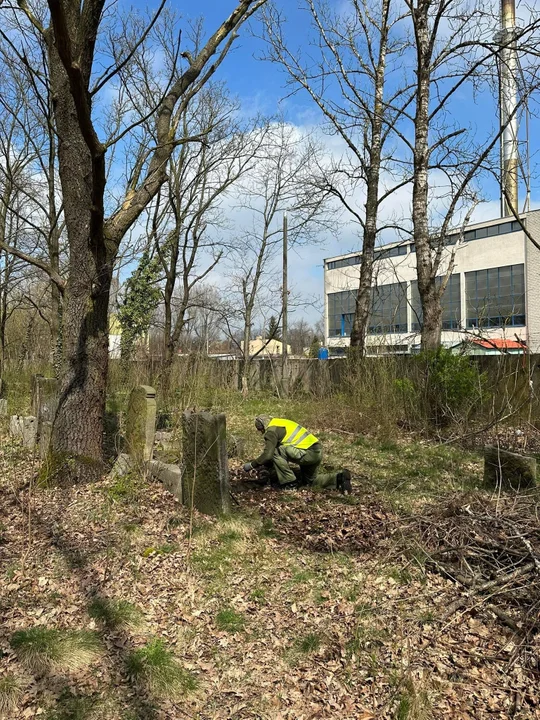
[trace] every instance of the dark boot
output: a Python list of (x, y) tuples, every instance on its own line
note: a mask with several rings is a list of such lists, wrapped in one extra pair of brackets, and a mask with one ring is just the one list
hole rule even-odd
[(342, 469), (337, 475), (336, 482), (336, 486), (339, 491), (344, 494), (351, 494), (352, 490), (351, 475), (350, 471), (347, 469)]

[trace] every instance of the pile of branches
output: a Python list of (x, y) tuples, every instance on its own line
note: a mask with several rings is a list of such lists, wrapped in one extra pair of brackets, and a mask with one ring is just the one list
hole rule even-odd
[(411, 532), (427, 558), (426, 566), (454, 581), (460, 590), (458, 598), (447, 606), (443, 620), (447, 619), (459, 609), (487, 608), (503, 623), (524, 637), (531, 638), (540, 628), (540, 495), (534, 494), (488, 499), (483, 495), (455, 496), (407, 522), (407, 535), (410, 541)]

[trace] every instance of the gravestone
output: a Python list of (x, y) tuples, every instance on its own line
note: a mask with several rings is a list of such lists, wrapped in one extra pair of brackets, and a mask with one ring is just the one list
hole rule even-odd
[(0, 416), (4, 417), (7, 416), (8, 410), (7, 399), (3, 398), (0, 398)]
[(48, 453), (51, 440), (53, 423), (49, 421), (43, 421), (39, 427), (39, 419), (38, 421), (38, 438), (37, 438), (39, 453), (40, 458), (45, 459)]
[(224, 414), (214, 414), (207, 412), (185, 411), (183, 415), (183, 462), (182, 489), (183, 503), (189, 507), (193, 506), (202, 513), (214, 515), (222, 515), (230, 512), (230, 491), (227, 452), (226, 419)]
[(33, 416), (29, 416), (13, 415), (10, 420), (10, 433), (11, 437), (17, 440), (21, 440), (24, 447), (31, 450), (35, 450), (37, 439), (37, 419)]
[(182, 502), (182, 471), (178, 465), (169, 463), (164, 463), (158, 460), (153, 460), (148, 463), (148, 468), (152, 476), (161, 482), (165, 488)]
[(22, 440), (23, 436), (24, 417), (20, 415), (14, 415), (10, 417), (9, 435), (14, 439)]
[(228, 458), (243, 458), (245, 455), (245, 438), (237, 436), (231, 435), (228, 442)]
[(126, 419), (125, 437), (127, 450), (134, 464), (140, 466), (152, 459), (156, 422), (156, 410), (155, 389), (149, 386), (140, 385), (132, 390), (129, 397)]
[(54, 420), (58, 406), (58, 395), (59, 391), (58, 380), (55, 378), (49, 378), (42, 375), (34, 375), (32, 379), (32, 392), (31, 407), (33, 415), (37, 418), (37, 439), (41, 437), (43, 424), (48, 423), (52, 424)]
[(36, 446), (37, 438), (37, 418), (34, 416), (27, 416), (23, 418), (22, 439), (24, 447), (30, 450), (34, 450)]
[(494, 446), (485, 446), (484, 451), (484, 481), (489, 487), (516, 490), (536, 486), (537, 468), (536, 458), (526, 456), (498, 448)]

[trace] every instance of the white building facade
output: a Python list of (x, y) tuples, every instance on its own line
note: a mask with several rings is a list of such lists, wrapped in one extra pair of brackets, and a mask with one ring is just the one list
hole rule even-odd
[[(445, 275), (453, 252), (455, 256), (455, 265), (442, 299), (442, 343), (447, 347), (454, 346), (466, 337), (506, 338), (524, 341), (531, 352), (540, 353), (540, 251), (528, 237), (518, 221), (510, 217), (467, 226), (462, 240), (458, 231), (448, 235), (440, 270), (441, 278)], [(416, 279), (416, 255), (413, 241), (402, 241), (376, 248), (372, 297), (372, 310), (369, 323), (367, 345), (372, 354), (390, 352), (413, 352), (419, 349), (422, 314)], [(332, 356), (343, 354), (349, 343), (359, 281), (361, 257), (357, 252), (326, 259), (324, 266), (326, 343)], [(540, 210), (524, 213), (520, 218), (527, 232), (540, 243)]]

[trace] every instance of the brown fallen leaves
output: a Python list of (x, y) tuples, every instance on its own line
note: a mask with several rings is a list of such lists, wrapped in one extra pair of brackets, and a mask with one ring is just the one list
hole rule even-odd
[[(334, 493), (323, 495), (303, 491), (284, 493), (256, 489), (239, 495), (238, 517), (225, 521), (193, 516), (158, 485), (142, 480), (122, 494), (107, 479), (92, 486), (37, 492), (27, 484), (33, 473), (32, 463), (21, 462), (15, 467), (4, 457), (2, 464), (1, 512), (0, 679), (14, 675), (22, 691), (13, 717), (76, 717), (85, 720), (151, 719), (244, 720), (394, 720), (398, 718), (525, 719), (538, 717), (538, 670), (514, 655), (519, 639), (489, 614), (463, 607), (442, 625), (439, 620), (456, 585), (448, 578), (425, 572), (397, 542), (403, 522), (374, 498), (345, 499)], [(9, 643), (14, 631), (37, 626), (98, 632), (103, 649), (99, 659), (76, 671), (34, 677), (23, 668)], [(188, 673), (198, 680), (198, 688), (182, 700), (154, 697), (125, 671), (128, 657), (158, 638)], [(89, 605), (95, 597), (127, 601), (139, 608), (145, 620), (140, 627), (105, 626), (89, 616)], [(538, 653), (537, 637), (530, 637), (528, 653)]]

